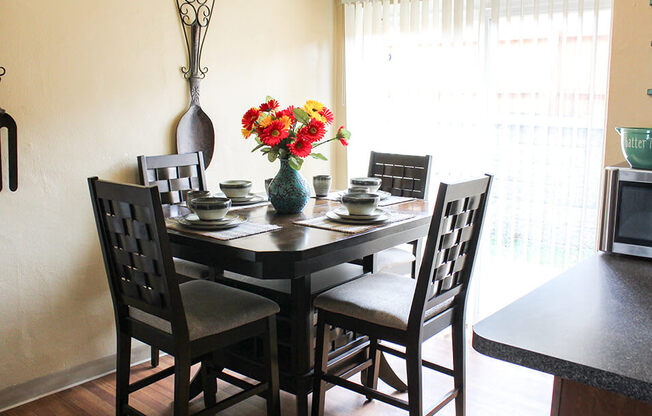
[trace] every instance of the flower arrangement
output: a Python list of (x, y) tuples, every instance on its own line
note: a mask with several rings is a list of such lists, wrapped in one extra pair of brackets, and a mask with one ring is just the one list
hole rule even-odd
[(244, 115), (242, 119), (242, 134), (246, 140), (253, 135), (257, 144), (251, 152), (259, 150), (272, 162), (279, 158), (288, 160), (290, 166), (296, 170), (300, 169), (305, 158), (310, 156), (316, 159), (328, 160), (323, 154), (314, 152), (314, 148), (332, 141), (337, 140), (346, 147), (351, 133), (342, 126), (338, 129), (335, 137), (325, 140), (326, 127), (334, 122), (333, 112), (318, 101), (308, 100), (302, 108), (291, 106), (281, 110), (278, 101), (268, 96), (265, 102), (258, 107), (250, 108)]

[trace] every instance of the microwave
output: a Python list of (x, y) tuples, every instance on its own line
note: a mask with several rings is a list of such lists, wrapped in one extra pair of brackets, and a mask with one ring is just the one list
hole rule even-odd
[(606, 167), (603, 194), (603, 206), (599, 237), (599, 250), (608, 252), (652, 258), (652, 170), (644, 170), (613, 166), (615, 167)]

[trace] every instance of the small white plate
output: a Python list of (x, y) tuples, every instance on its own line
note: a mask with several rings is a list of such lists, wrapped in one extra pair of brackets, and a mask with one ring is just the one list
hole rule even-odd
[(384, 214), (388, 214), (385, 210), (378, 208), (374, 209), (372, 213), (368, 215), (350, 214), (346, 208), (339, 208), (335, 210), (334, 209), (334, 213), (342, 218), (356, 220), (373, 220), (379, 217)]
[(233, 228), (245, 222), (246, 218), (233, 214), (227, 214), (222, 220), (208, 221), (200, 220), (194, 213), (189, 215), (175, 218), (177, 222), (182, 225), (189, 228), (203, 230), (217, 230)]
[(342, 217), (333, 211), (326, 212), (326, 217), (330, 220), (341, 223), (348, 224), (365, 225), (378, 224), (388, 221), (389, 217), (386, 213), (375, 218), (368, 218), (358, 219), (346, 218)]
[(251, 200), (252, 199), (257, 197), (257, 195), (252, 193), (242, 197), (234, 197), (230, 198), (232, 202), (246, 202)]
[(252, 198), (244, 200), (240, 200), (232, 199), (232, 206), (240, 206), (249, 205), (265, 201), (266, 199), (263, 197), (258, 195), (254, 195)]

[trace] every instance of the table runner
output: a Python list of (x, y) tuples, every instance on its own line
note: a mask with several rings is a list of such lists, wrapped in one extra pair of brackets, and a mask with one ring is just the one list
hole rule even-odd
[(233, 228), (215, 231), (191, 229), (183, 226), (173, 219), (166, 219), (166, 225), (168, 228), (186, 233), (196, 234), (213, 238), (224, 241), (248, 236), (277, 230), (282, 228), (281, 226), (268, 224), (263, 224), (251, 222), (245, 222)]
[(389, 217), (387, 221), (379, 224), (366, 224), (364, 225), (348, 224), (339, 223), (329, 220), (325, 215), (305, 220), (295, 221), (294, 224), (316, 228), (342, 232), (352, 234), (363, 232), (377, 227), (381, 227), (391, 223), (403, 221), (415, 217), (415, 215), (389, 212)]
[[(379, 202), (378, 207), (384, 207), (410, 201), (417, 199), (413, 197), (408, 197), (396, 196), (392, 195), (386, 199)], [(337, 191), (329, 193), (326, 197), (316, 197), (316, 199), (325, 199), (340, 202), (342, 194), (346, 191)]]

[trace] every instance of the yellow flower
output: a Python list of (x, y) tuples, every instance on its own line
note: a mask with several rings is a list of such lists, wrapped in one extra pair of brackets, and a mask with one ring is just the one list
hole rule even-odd
[(283, 123), (285, 129), (289, 129), (291, 127), (292, 121), (289, 116), (283, 116), (278, 119)]
[(321, 103), (317, 101), (313, 100), (308, 100), (304, 106), (304, 110), (309, 113), (313, 112), (317, 112), (321, 111), (324, 107), (325, 106)]
[(268, 126), (272, 123), (273, 120), (271, 116), (267, 115), (262, 121), (261, 120), (259, 126), (262, 128), (264, 128)]
[(242, 134), (245, 139), (249, 138), (252, 132), (251, 130), (246, 129), (242, 129)]

